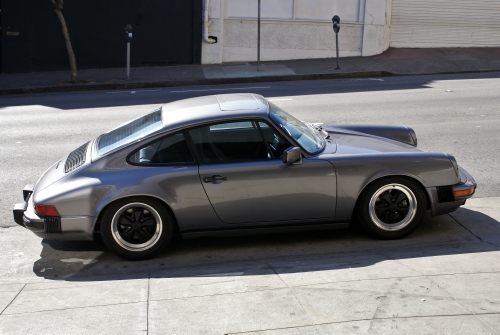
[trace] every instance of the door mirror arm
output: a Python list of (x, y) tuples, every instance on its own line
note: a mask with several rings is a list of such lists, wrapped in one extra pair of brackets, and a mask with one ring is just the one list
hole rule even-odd
[(301, 151), (299, 147), (290, 147), (283, 152), (283, 163), (288, 164), (296, 165), (304, 163), (303, 162), (303, 157)]

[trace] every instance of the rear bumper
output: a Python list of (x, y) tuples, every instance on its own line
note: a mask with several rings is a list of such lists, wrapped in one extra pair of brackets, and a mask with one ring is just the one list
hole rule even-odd
[(21, 203), (18, 203), (14, 205), (13, 213), (14, 219), (15, 222), (19, 225), (23, 227), (25, 227), (23, 220), (23, 216), (26, 209), (26, 207), (27, 203), (25, 202)]
[[(431, 216), (436, 216), (453, 212), (461, 206), (465, 204), (466, 200), (472, 197), (475, 192), (477, 185), (474, 179), (466, 170), (459, 166), (459, 175), (460, 181), (457, 185), (438, 187), (434, 187), (427, 189), (429, 195), (431, 204)], [(455, 197), (456, 191), (468, 190), (472, 190), (471, 195)]]
[(93, 229), (95, 221), (95, 217), (87, 216), (72, 216), (50, 217), (44, 217), (37, 215), (34, 211), (33, 203), (31, 195), (33, 191), (33, 185), (27, 185), (23, 192), (26, 201), (14, 205), (13, 213), (15, 222), (21, 226), (31, 231), (36, 235), (41, 238), (52, 240), (93, 240)]

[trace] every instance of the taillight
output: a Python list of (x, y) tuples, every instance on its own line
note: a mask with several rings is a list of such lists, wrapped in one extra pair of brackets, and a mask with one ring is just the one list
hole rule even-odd
[(60, 216), (56, 208), (53, 206), (39, 205), (35, 204), (34, 207), (36, 214), (42, 216)]

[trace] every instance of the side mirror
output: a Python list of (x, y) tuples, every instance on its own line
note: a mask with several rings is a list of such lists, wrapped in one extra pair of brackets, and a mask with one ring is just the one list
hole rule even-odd
[(283, 163), (288, 164), (295, 164), (293, 165), (301, 164), (303, 163), (302, 159), (302, 155), (301, 151), (299, 147), (290, 147), (283, 152)]

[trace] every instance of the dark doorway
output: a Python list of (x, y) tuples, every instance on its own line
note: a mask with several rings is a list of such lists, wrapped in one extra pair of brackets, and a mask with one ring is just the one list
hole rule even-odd
[[(201, 0), (72, 0), (64, 2), (63, 14), (66, 20), (76, 58), (78, 69), (113, 67), (124, 67), (126, 60), (126, 44), (124, 27), (130, 23), (134, 29), (134, 35), (131, 45), (131, 66), (138, 66), (201, 63)], [(61, 70), (69, 69), (69, 62), (60, 24), (50, 0), (2, 0), (2, 30), (10, 36), (3, 36), (2, 46), (3, 73)]]

